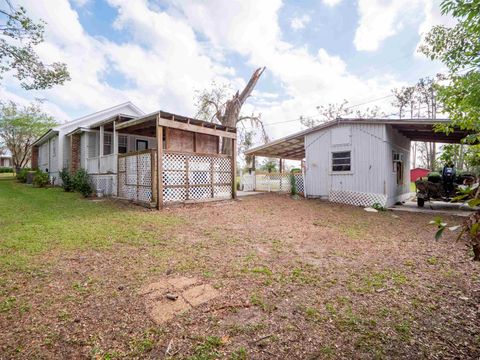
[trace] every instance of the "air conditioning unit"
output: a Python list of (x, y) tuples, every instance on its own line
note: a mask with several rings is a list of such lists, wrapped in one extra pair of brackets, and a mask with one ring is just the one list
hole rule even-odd
[(403, 162), (403, 154), (401, 153), (395, 153), (394, 151), (393, 156), (393, 161), (396, 162)]

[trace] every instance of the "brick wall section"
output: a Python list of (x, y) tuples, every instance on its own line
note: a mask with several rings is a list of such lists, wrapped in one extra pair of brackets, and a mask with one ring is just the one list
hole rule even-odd
[(75, 173), (80, 167), (80, 150), (81, 145), (80, 134), (75, 134), (71, 136), (71, 162), (70, 169), (71, 173)]
[(34, 146), (32, 147), (31, 160), (31, 168), (34, 169), (38, 169), (38, 164), (39, 148), (38, 146)]

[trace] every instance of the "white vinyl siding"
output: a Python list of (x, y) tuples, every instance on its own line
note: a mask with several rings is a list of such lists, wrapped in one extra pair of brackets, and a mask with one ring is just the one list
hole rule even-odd
[[(385, 124), (346, 124), (322, 130), (306, 135), (305, 139), (306, 155), (306, 187), (308, 196), (328, 198), (330, 191), (355, 191), (367, 193), (385, 194), (385, 163), (387, 146), (383, 140), (385, 136)], [(350, 152), (350, 171), (332, 171), (332, 155), (336, 152)], [(350, 134), (350, 144), (332, 144), (332, 137), (338, 142), (346, 142), (347, 136), (331, 136), (331, 129), (346, 128), (336, 134)], [(390, 166), (387, 171), (392, 171)], [(388, 154), (389, 160), (392, 155)]]

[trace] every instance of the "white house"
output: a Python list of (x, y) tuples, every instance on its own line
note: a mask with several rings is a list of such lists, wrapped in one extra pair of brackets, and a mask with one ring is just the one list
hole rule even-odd
[(13, 162), (11, 153), (7, 148), (2, 154), (0, 150), (0, 167), (13, 167)]
[[(75, 170), (81, 167), (88, 170), (91, 175), (115, 173), (116, 161), (113, 140), (113, 123), (126, 121), (144, 114), (145, 113), (129, 101), (82, 117), (60, 125), (50, 130), (34, 142), (32, 153), (32, 167), (38, 168), (49, 173), (52, 180), (59, 184), (59, 171), (65, 168)], [(146, 142), (153, 140), (140, 136), (124, 134), (118, 136), (118, 146), (119, 152), (126, 152), (144, 148)], [(72, 152), (78, 153), (75, 159), (72, 163)], [(100, 173), (100, 163), (103, 167)]]
[(304, 194), (308, 197), (316, 197), (338, 202), (361, 206), (372, 206), (375, 202), (387, 207), (407, 199), (410, 193), (410, 141), (430, 141), (446, 143), (458, 143), (467, 134), (459, 130), (448, 135), (433, 131), (434, 124), (449, 121), (445, 120), (411, 119), (405, 120), (377, 119), (338, 119), (286, 137), (259, 147), (246, 151), (246, 155), (298, 160), (303, 161), (304, 183)]
[(48, 131), (33, 144), (32, 153), (32, 167), (49, 173), (51, 180), (60, 185), (59, 172), (63, 169), (68, 169), (70, 173), (74, 173), (79, 169), (85, 169), (90, 177), (94, 190), (151, 206), (161, 207), (168, 203), (185, 202), (210, 201), (235, 197), (235, 159), (236, 129), (225, 126), (166, 112), (161, 110), (146, 115), (132, 103), (127, 102), (66, 123)]

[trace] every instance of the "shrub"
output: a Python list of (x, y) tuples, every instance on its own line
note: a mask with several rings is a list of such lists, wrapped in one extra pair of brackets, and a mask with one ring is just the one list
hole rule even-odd
[(291, 194), (292, 195), (297, 195), (298, 191), (297, 189), (295, 176), (292, 172), (292, 174), (290, 174)]
[(33, 181), (33, 186), (36, 187), (45, 187), (50, 184), (49, 183), (50, 181), (49, 174), (40, 170), (37, 170), (34, 176)]
[(9, 167), (0, 167), (0, 173), (13, 173), (13, 168)]
[(92, 188), (90, 184), (88, 173), (83, 169), (79, 169), (75, 174), (73, 177), (73, 186), (74, 190), (79, 192), (85, 197), (86, 197), (90, 196), (92, 192)]
[(441, 174), (437, 172), (431, 172), (429, 173), (428, 174), (428, 181), (432, 182), (437, 183), (441, 182), (442, 178)]
[(24, 183), (26, 183), (27, 179), (27, 175), (29, 171), (29, 169), (25, 168), (23, 169), (22, 169), (18, 172), (17, 173), (16, 178), (19, 182)]
[(63, 170), (59, 172), (59, 175), (62, 182), (62, 188), (65, 190), (63, 191), (69, 192), (74, 191), (74, 183), (73, 178), (68, 169), (64, 168)]
[(377, 202), (375, 203), (371, 206), (372, 208), (377, 210), (378, 211), (383, 211), (387, 210), (379, 203)]

